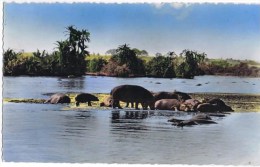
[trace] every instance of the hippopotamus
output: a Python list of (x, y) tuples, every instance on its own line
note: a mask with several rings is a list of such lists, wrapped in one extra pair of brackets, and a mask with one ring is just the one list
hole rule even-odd
[(218, 98), (213, 98), (215, 99), (204, 99), (203, 102), (204, 102), (217, 105), (220, 111), (234, 111), (230, 106), (226, 105), (224, 101)]
[[(130, 102), (131, 106), (131, 108), (134, 108), (134, 103), (132, 102)], [(127, 103), (125, 107), (129, 107), (129, 102), (125, 102)]]
[(154, 109), (154, 98), (151, 92), (144, 88), (140, 86), (136, 85), (122, 85), (114, 87), (111, 91), (110, 94), (112, 98), (112, 107), (115, 108), (117, 108), (115, 107), (121, 108), (119, 102), (120, 101), (132, 103), (134, 102), (135, 104), (135, 108), (138, 109), (138, 104), (141, 103), (143, 108), (143, 109), (147, 109), (148, 105), (150, 108), (150, 109)]
[(155, 109), (162, 110), (177, 110), (175, 109), (179, 110), (180, 105), (180, 101), (176, 99), (160, 99), (162, 100), (157, 100), (155, 103)]
[(51, 98), (47, 100), (43, 103), (49, 103), (53, 104), (62, 103), (70, 103), (71, 100), (70, 100), (69, 96), (66, 95), (62, 93), (57, 93), (55, 94), (54, 94), (50, 97)]
[(183, 102), (182, 103), (180, 106), (180, 111), (196, 111), (198, 105), (202, 103), (201, 102), (195, 99), (188, 99)]
[(101, 108), (103, 106), (107, 107), (111, 107), (112, 105), (112, 98), (113, 97), (109, 96), (105, 98), (103, 102), (100, 103)]
[(75, 98), (76, 106), (79, 106), (80, 103), (86, 103), (87, 101), (89, 107), (90, 105), (91, 107), (91, 101), (99, 101), (99, 99), (95, 96), (91, 94), (87, 93), (82, 93), (78, 94)]
[(206, 124), (217, 124), (215, 121), (202, 119), (191, 119), (189, 120), (185, 120), (180, 122), (175, 125), (177, 126), (181, 126), (181, 127), (189, 125), (193, 125)]
[(202, 112), (210, 112), (214, 113), (215, 112), (219, 112), (220, 111), (217, 105), (215, 104), (205, 103), (201, 103), (203, 104), (199, 104), (197, 107), (197, 111)]
[(172, 122), (173, 122), (173, 125), (177, 126), (181, 126), (181, 127), (189, 125), (193, 125), (206, 124), (216, 124), (216, 122), (211, 120), (211, 117), (209, 115), (205, 114), (201, 113), (203, 114), (198, 114), (194, 116), (190, 119), (186, 120), (179, 120), (181, 119), (172, 118), (167, 121)]
[(160, 91), (162, 92), (153, 93), (154, 99), (156, 101), (163, 99), (178, 99), (178, 95), (173, 93), (174, 92), (170, 92)]
[(178, 95), (178, 100), (183, 101), (190, 99), (192, 99), (192, 97), (186, 93), (177, 91), (174, 91), (174, 94)]
[(191, 98), (187, 93), (176, 91), (172, 92), (168, 92), (162, 91), (161, 92), (153, 93), (155, 101), (162, 99), (178, 99), (180, 101), (184, 101), (188, 99), (192, 99)]

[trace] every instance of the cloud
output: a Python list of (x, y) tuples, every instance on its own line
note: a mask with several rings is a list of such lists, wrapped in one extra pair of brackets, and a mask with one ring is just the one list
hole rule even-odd
[(186, 3), (174, 2), (169, 4), (172, 8), (177, 9), (185, 8), (190, 6), (190, 4)]
[(157, 9), (157, 13), (164, 14), (168, 14), (173, 16), (178, 20), (182, 20), (188, 17), (190, 13), (192, 10), (192, 5), (189, 3), (173, 2), (171, 3), (153, 3), (152, 5)]
[(180, 9), (185, 8), (190, 6), (192, 4), (180, 2), (173, 2), (171, 3), (152, 3), (153, 6), (157, 9), (162, 9), (164, 7), (168, 6), (174, 9)]
[(160, 9), (164, 6), (164, 3), (154, 3), (152, 4), (155, 8)]

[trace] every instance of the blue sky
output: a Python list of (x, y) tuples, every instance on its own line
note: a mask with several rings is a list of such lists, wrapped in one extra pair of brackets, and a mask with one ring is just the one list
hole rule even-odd
[(260, 61), (260, 5), (232, 4), (190, 4), (178, 3), (156, 4), (106, 4), (84, 3), (64, 4), (66, 3), (45, 4), (31, 3), (24, 4), (6, 3), (4, 6), (4, 49), (11, 48), (17, 51), (23, 50), (27, 51), (46, 50), (50, 52), (54, 50), (56, 41), (66, 39), (64, 31), (66, 26), (73, 25), (79, 29), (87, 29), (91, 34), (90, 36), (89, 51), (102, 54), (110, 49), (126, 43), (133, 48), (145, 49), (152, 55), (158, 52), (165, 54), (169, 51), (174, 51), (178, 54), (185, 49), (195, 50), (201, 52), (205, 52), (209, 58), (221, 58), (252, 59)]

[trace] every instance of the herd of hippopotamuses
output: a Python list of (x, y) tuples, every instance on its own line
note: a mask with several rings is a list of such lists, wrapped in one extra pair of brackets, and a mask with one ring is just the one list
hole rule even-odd
[[(148, 109), (148, 106), (150, 110), (172, 110), (176, 111), (197, 112), (195, 116), (188, 120), (181, 120), (174, 118), (169, 119), (168, 121), (173, 123), (173, 125), (180, 126), (191, 125), (204, 124), (217, 123), (211, 120), (211, 116), (216, 116), (220, 117), (225, 116), (225, 113), (233, 111), (233, 110), (230, 106), (226, 105), (224, 101), (216, 98), (212, 99), (205, 99), (201, 101), (194, 99), (186, 93), (177, 91), (171, 92), (152, 92), (140, 86), (136, 85), (121, 85), (113, 88), (110, 93), (110, 96), (104, 99), (104, 101), (100, 103), (100, 106), (110, 107), (115, 108), (122, 109), (119, 102), (126, 102), (126, 107), (129, 107), (130, 103), (132, 108), (138, 109), (140, 103), (144, 111)], [(97, 97), (91, 94), (87, 93), (79, 93), (75, 98), (76, 106), (78, 106), (82, 103), (88, 103), (88, 106), (91, 106), (91, 101), (100, 101)], [(71, 99), (66, 95), (61, 93), (58, 93), (51, 96), (45, 103), (53, 103), (51, 104), (60, 103), (70, 103)]]

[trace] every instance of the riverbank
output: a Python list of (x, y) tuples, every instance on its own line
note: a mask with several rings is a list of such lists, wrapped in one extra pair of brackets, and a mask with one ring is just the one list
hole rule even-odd
[[(219, 98), (223, 100), (226, 104), (231, 106), (235, 111), (236, 112), (246, 112), (250, 111), (255, 112), (260, 112), (260, 94), (245, 94), (225, 93), (190, 93), (191, 96), (196, 99), (201, 100), (205, 98), (210, 98), (208, 99), (215, 98)], [(91, 107), (86, 104), (81, 104), (80, 107), (76, 107), (75, 102), (75, 98), (76, 94), (74, 93), (68, 93), (69, 97), (71, 98), (71, 102), (69, 106), (66, 106), (66, 109), (86, 108), (89, 109), (97, 109), (102, 108), (98, 105), (104, 100), (105, 97), (109, 96), (109, 94), (103, 94), (99, 93), (93, 94), (99, 98), (99, 102), (92, 102), (92, 106)], [(44, 101), (48, 99), (37, 99), (11, 98), (4, 98), (3, 100), (4, 102), (21, 103), (44, 103)], [(121, 105), (124, 106), (124, 104)]]

